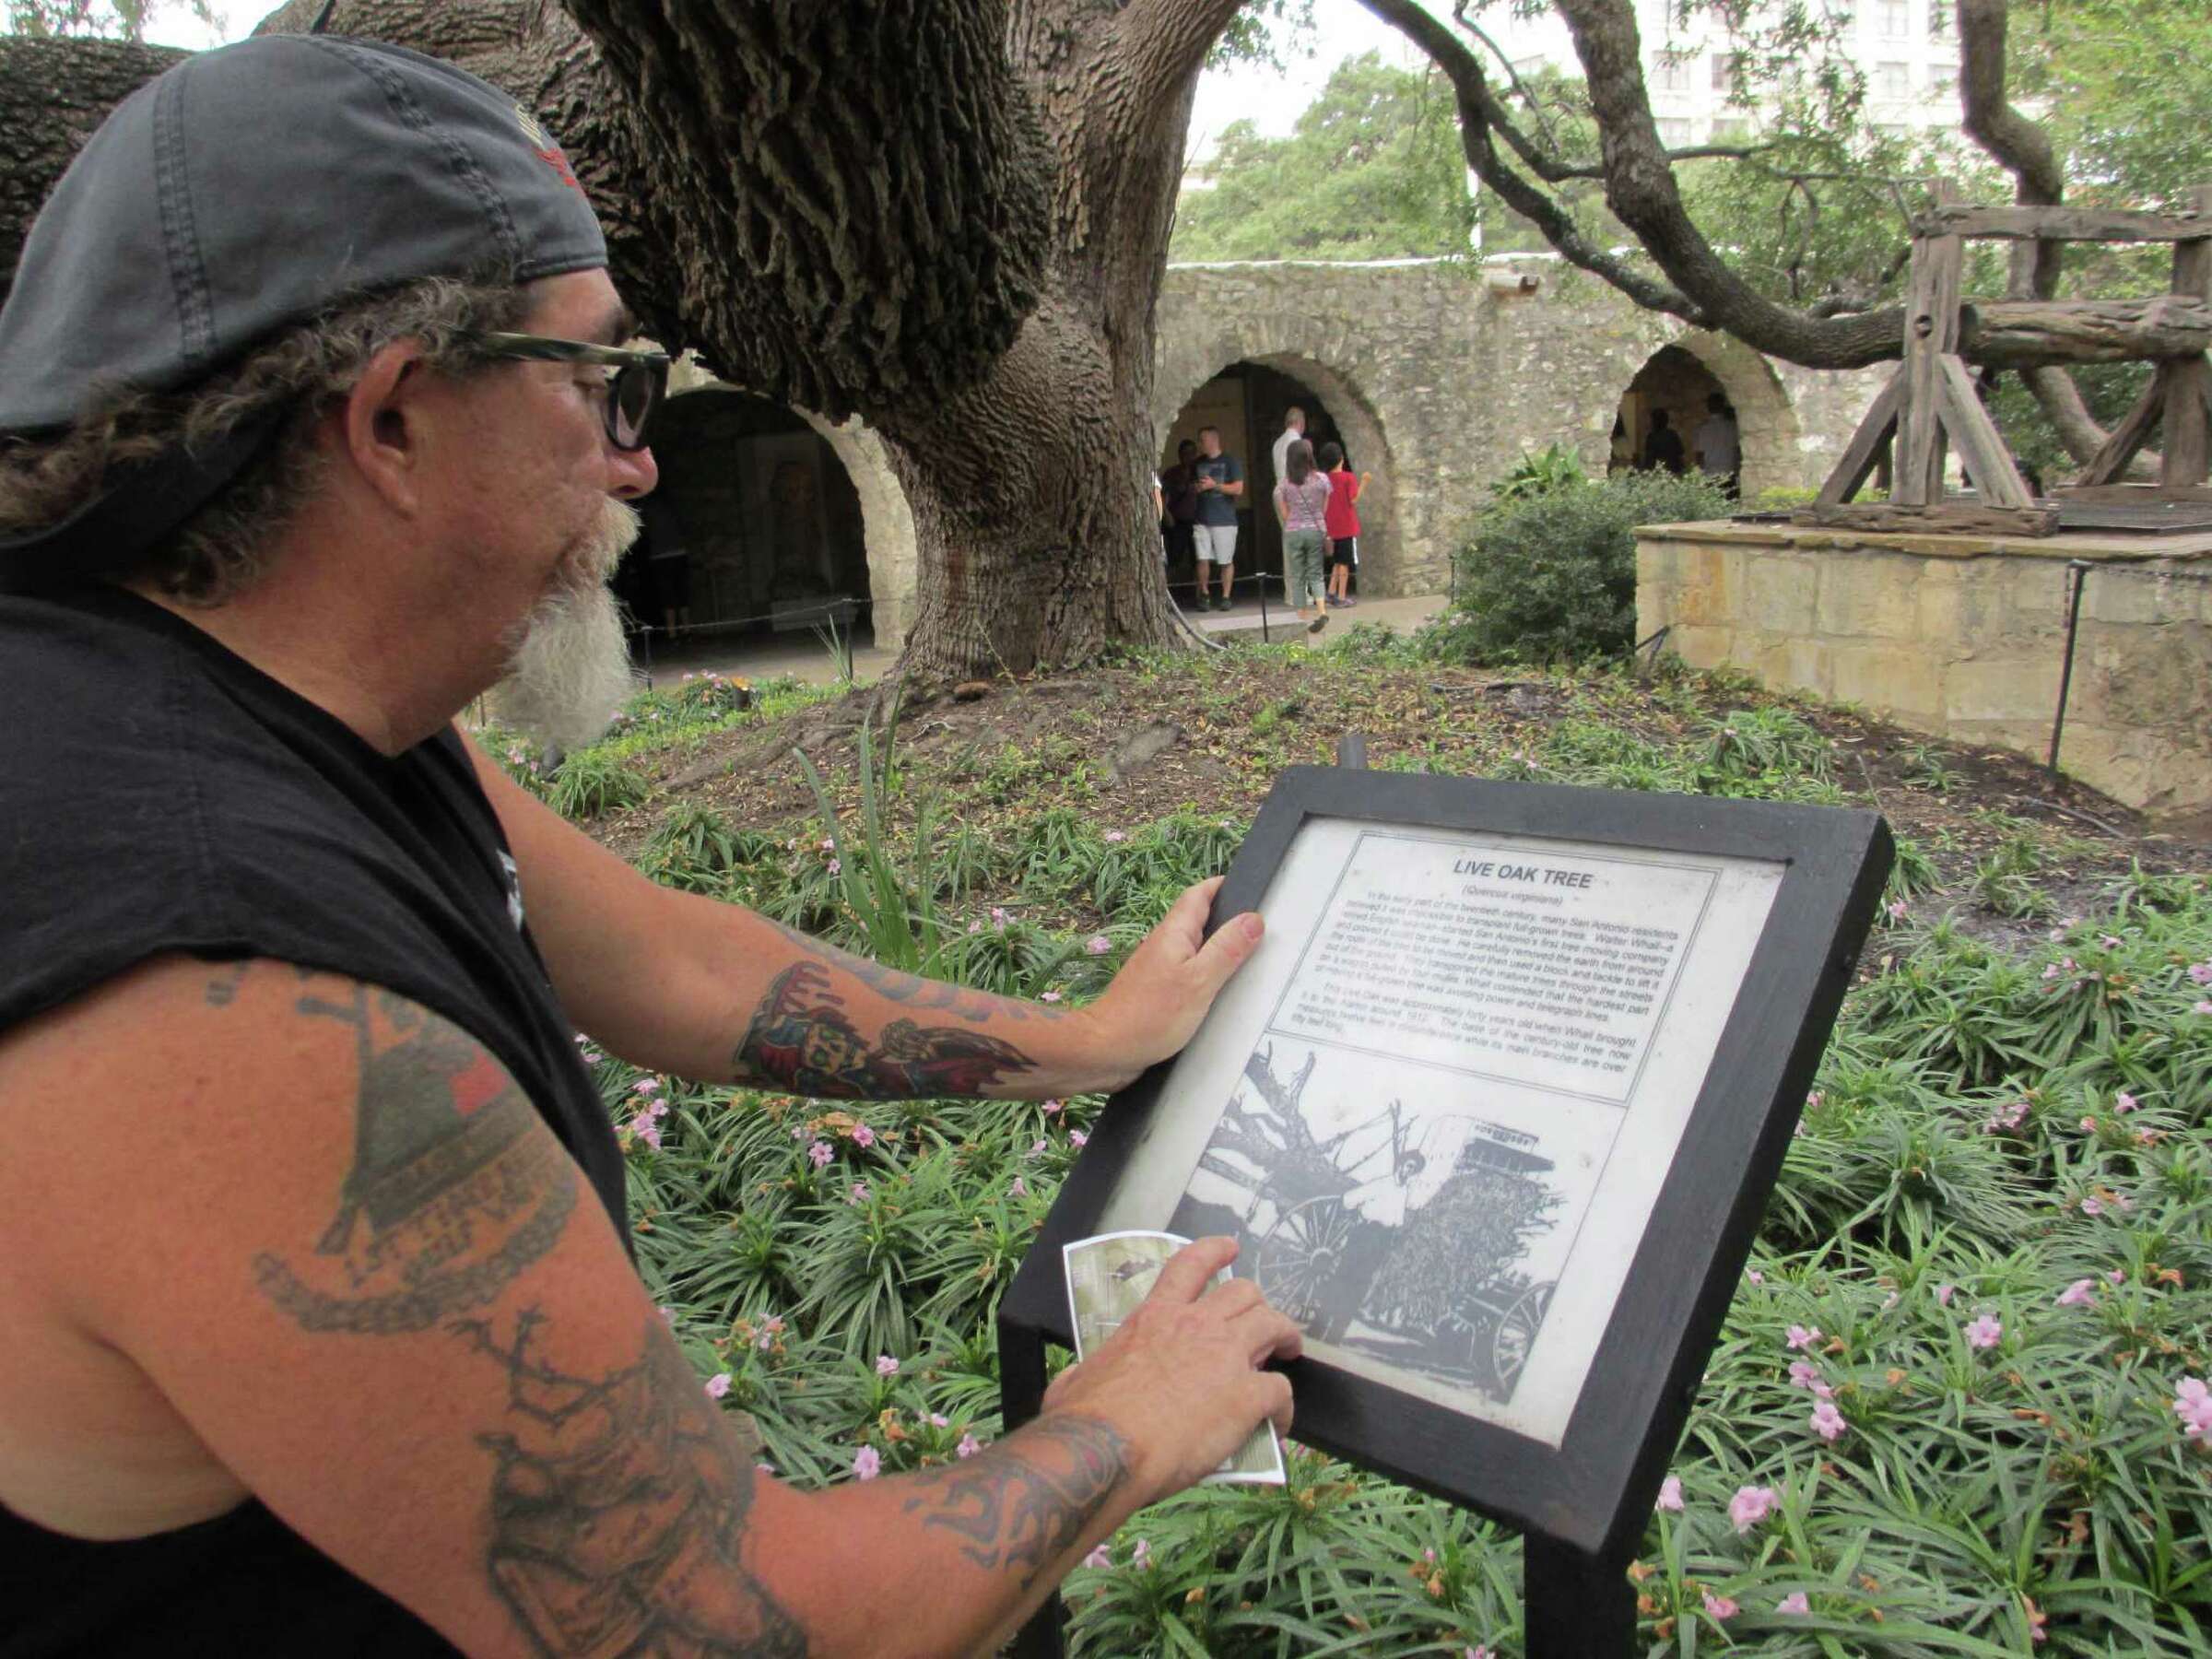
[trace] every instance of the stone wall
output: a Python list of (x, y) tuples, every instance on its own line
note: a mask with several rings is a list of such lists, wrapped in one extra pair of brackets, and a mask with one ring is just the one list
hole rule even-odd
[[(1475, 265), (1446, 261), (1299, 262), (1170, 266), (1159, 300), (1152, 413), (1159, 441), (1197, 389), (1234, 363), (1258, 362), (1294, 376), (1321, 398), (1372, 485), (1362, 498), (1361, 591), (1384, 595), (1442, 592), (1465, 519), (1487, 487), (1526, 453), (1559, 441), (1579, 452), (1592, 473), (1603, 473), (1615, 413), (1626, 386), (1659, 347), (1673, 343), (1699, 358), (1736, 406), (1745, 449), (1744, 489), (1818, 485), (1883, 380), (1881, 372), (1818, 373), (1772, 364), (1739, 343), (1637, 308), (1614, 290), (1550, 257), (1534, 255)], [(862, 501), (877, 644), (896, 649), (915, 614), (916, 555), (912, 517), (879, 437), (856, 421), (834, 429), (808, 415), (845, 463)], [(671, 380), (678, 394), (719, 384), (688, 359)]]
[(1592, 474), (1603, 475), (1618, 404), (1630, 382), (1659, 347), (1673, 343), (1699, 358), (1738, 408), (1747, 495), (1771, 487), (1818, 488), (1885, 378), (1881, 371), (1815, 372), (1774, 365), (1739, 343), (1645, 311), (1554, 257), (1530, 256), (1470, 265), (1441, 261), (1281, 262), (1170, 266), (1159, 300), (1153, 412), (1159, 438), (1196, 389), (1231, 364), (1247, 360), (1280, 369), (1310, 385), (1345, 430), (1347, 443), (1377, 477), (1362, 502), (1362, 590), (1389, 594), (1441, 592), (1465, 518), (1489, 484), (1528, 453), (1558, 441), (1578, 451)]
[(1707, 524), (1646, 527), (1638, 537), (1638, 634), (1668, 628), (1668, 645), (1695, 666), (1736, 665), (1771, 686), (1857, 703), (1918, 731), (2045, 758), (2057, 703), (2067, 613), (2069, 560), (2088, 563), (2060, 763), (2065, 771), (2152, 816), (2179, 818), (2212, 811), (2212, 536), (2064, 535), (2047, 538), (1853, 534), (1765, 524)]

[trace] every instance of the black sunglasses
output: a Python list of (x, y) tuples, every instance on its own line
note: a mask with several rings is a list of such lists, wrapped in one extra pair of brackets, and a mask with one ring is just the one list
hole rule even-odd
[(469, 344), (484, 357), (500, 359), (590, 363), (610, 368), (605, 406), (606, 431), (617, 449), (631, 452), (645, 448), (651, 418), (664, 400), (672, 359), (665, 353), (511, 333), (479, 332), (466, 335)]

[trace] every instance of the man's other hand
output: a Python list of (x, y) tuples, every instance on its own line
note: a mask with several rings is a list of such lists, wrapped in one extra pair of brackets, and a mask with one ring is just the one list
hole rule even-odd
[(1209, 940), (1204, 936), (1205, 923), (1222, 878), (1218, 877), (1188, 888), (1127, 960), (1104, 994), (1084, 1012), (1094, 1023), (1093, 1049), (1107, 1077), (1102, 1087), (1109, 1090), (1126, 1084), (1152, 1064), (1174, 1054), (1187, 1043), (1222, 987), (1258, 947), (1265, 926), (1254, 912), (1227, 919)]
[(1162, 1266), (1153, 1290), (1105, 1343), (1055, 1380), (1044, 1397), (1045, 1416), (1064, 1410), (1099, 1418), (1113, 1425), (1130, 1441), (1133, 1471), (1147, 1503), (1180, 1491), (1218, 1468), (1265, 1418), (1287, 1434), (1292, 1417), (1291, 1385), (1282, 1374), (1259, 1369), (1270, 1359), (1300, 1357), (1303, 1337), (1297, 1324), (1267, 1304), (1251, 1279), (1212, 1282), (1239, 1253), (1235, 1240), (1214, 1236), (1182, 1247)]

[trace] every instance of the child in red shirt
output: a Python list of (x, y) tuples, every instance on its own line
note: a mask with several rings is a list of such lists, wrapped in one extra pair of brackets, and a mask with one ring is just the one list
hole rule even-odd
[(1358, 603), (1346, 592), (1352, 571), (1357, 567), (1357, 541), (1362, 528), (1355, 504), (1372, 474), (1353, 475), (1346, 468), (1344, 453), (1340, 444), (1330, 442), (1322, 445), (1318, 459), (1328, 476), (1330, 488), (1324, 526), (1329, 541), (1328, 598), (1331, 604), (1351, 606)]

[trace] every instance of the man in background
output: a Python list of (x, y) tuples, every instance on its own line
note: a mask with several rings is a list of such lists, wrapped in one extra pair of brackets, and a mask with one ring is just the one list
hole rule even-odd
[(1739, 497), (1741, 464), (1739, 428), (1734, 412), (1722, 394), (1715, 391), (1707, 397), (1707, 418), (1693, 434), (1699, 469), (1720, 483), (1730, 500)]
[[(1196, 563), (1197, 610), (1230, 609), (1238, 530), (1237, 503), (1245, 491), (1245, 474), (1240, 459), (1224, 452), (1219, 429), (1206, 425), (1198, 434), (1200, 453), (1194, 464), (1197, 501), (1194, 525)], [(1216, 600), (1208, 592), (1208, 570), (1218, 576), (1218, 596)]]

